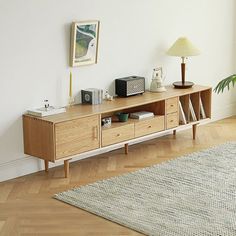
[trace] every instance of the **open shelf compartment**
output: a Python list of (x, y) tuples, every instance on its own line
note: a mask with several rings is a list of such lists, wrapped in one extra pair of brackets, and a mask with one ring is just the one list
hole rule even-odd
[[(201, 114), (200, 115), (200, 119), (209, 118), (211, 118), (211, 99), (212, 89), (206, 89), (208, 90), (201, 91), (200, 94), (200, 104), (201, 102), (202, 103), (202, 107), (205, 113), (205, 116), (204, 116)], [(201, 108), (200, 108), (200, 114), (201, 112)], [(201, 107), (201, 103), (200, 105), (200, 106)]]

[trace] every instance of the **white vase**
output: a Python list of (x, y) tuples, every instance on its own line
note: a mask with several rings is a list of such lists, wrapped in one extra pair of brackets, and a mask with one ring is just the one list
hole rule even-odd
[(150, 87), (150, 91), (153, 92), (162, 92), (166, 91), (165, 87), (163, 85), (163, 81), (160, 75), (155, 76), (155, 70), (154, 72), (154, 76), (151, 82)]

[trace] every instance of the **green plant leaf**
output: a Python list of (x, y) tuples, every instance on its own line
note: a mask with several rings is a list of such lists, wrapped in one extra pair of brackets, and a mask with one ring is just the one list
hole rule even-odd
[(214, 93), (215, 92), (219, 94), (221, 91), (222, 93), (227, 86), (228, 90), (230, 89), (230, 84), (232, 84), (233, 88), (235, 83), (236, 83), (236, 74), (234, 74), (220, 81), (214, 89)]

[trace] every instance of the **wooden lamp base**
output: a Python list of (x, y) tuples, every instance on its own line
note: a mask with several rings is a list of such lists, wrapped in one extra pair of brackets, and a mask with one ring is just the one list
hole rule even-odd
[(181, 81), (176, 81), (178, 82), (174, 82), (173, 85), (175, 88), (183, 89), (190, 88), (194, 85), (194, 83), (189, 81), (185, 81), (184, 83)]
[(194, 84), (194, 83), (189, 81), (185, 81), (185, 61), (184, 63), (185, 57), (182, 57), (181, 70), (181, 75), (182, 81), (178, 81), (173, 83), (173, 86), (176, 88), (180, 89), (184, 89), (191, 88)]

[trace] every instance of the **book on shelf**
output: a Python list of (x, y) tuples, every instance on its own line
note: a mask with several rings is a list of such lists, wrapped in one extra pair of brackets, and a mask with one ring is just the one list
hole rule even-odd
[(130, 113), (130, 118), (136, 119), (140, 119), (138, 120), (152, 117), (154, 117), (154, 113), (152, 112), (145, 111), (142, 111), (138, 112)]
[(179, 123), (182, 125), (187, 124), (186, 116), (185, 116), (181, 102), (179, 100)]
[(193, 107), (191, 99), (189, 100), (189, 104), (190, 116), (192, 117), (192, 121), (197, 121), (197, 118)]
[(205, 111), (203, 105), (201, 98), (200, 96), (200, 117), (203, 119), (207, 118), (206, 117)]
[(63, 107), (57, 107), (49, 106), (48, 108), (44, 108), (46, 107), (31, 109), (27, 110), (27, 114), (39, 117), (43, 117), (57, 114), (61, 113), (66, 112), (66, 109)]
[(103, 99), (103, 91), (102, 89), (92, 88), (88, 88), (84, 90), (81, 90), (81, 95), (82, 103), (85, 104), (92, 104), (94, 105), (101, 104)]

